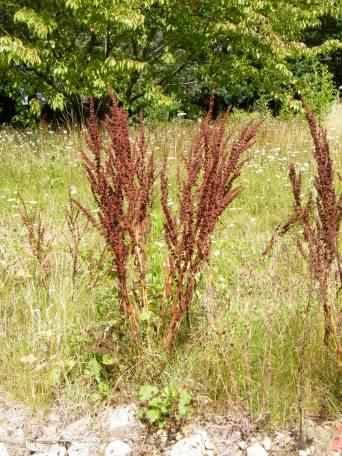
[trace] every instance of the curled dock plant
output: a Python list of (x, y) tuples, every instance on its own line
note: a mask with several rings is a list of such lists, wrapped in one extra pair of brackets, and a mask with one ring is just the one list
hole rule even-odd
[[(130, 323), (131, 329), (135, 337), (139, 336), (138, 315), (139, 309), (147, 305), (145, 277), (146, 271), (146, 262), (145, 245), (150, 226), (150, 207), (152, 203), (152, 192), (155, 179), (155, 168), (153, 154), (148, 154), (145, 142), (143, 123), (141, 123), (140, 132), (136, 141), (131, 140), (129, 134), (127, 113), (117, 105), (113, 98), (111, 111), (100, 127), (92, 105), (87, 131), (87, 143), (89, 152), (83, 152), (82, 157), (88, 179), (97, 208), (97, 218), (87, 209), (79, 203), (78, 205), (92, 223), (102, 234), (113, 257), (114, 271), (118, 286), (121, 310)], [(136, 292), (133, 299), (129, 289), (129, 272), (135, 276), (140, 294), (138, 300)], [(102, 126), (106, 135), (101, 134)]]
[(301, 229), (301, 236), (297, 240), (297, 245), (300, 253), (308, 264), (311, 280), (311, 286), (317, 284), (319, 292), (319, 298), (324, 314), (324, 343), (336, 349), (340, 360), (342, 360), (341, 334), (338, 334), (336, 319), (338, 315), (338, 310), (329, 294), (329, 284), (337, 278), (340, 286), (342, 285), (341, 259), (339, 252), (339, 242), (342, 214), (342, 194), (336, 190), (336, 175), (331, 155), (326, 131), (318, 122), (314, 114), (305, 106), (306, 116), (313, 142), (313, 157), (315, 164), (316, 172), (313, 183), (313, 187), (306, 200), (303, 194), (302, 185), (302, 176), (292, 163), (289, 167), (289, 176), (293, 197), (293, 211), (286, 223), (278, 226), (267, 248), (264, 253), (269, 252), (278, 237), (284, 235), (292, 228), (298, 225)]
[(210, 110), (208, 114), (203, 120), (198, 134), (194, 140), (189, 154), (184, 156), (178, 174), (178, 208), (173, 212), (169, 204), (169, 189), (166, 164), (166, 159), (161, 174), (161, 197), (165, 223), (165, 236), (168, 249), (168, 292), (171, 302), (171, 316), (168, 328), (165, 335), (164, 342), (167, 349), (171, 350), (178, 332), (180, 324), (184, 317), (189, 311), (192, 302), (198, 276), (208, 259), (210, 254), (211, 236), (222, 214), (239, 194), (241, 189), (235, 183), (246, 160), (244, 153), (254, 142), (258, 125), (256, 123), (250, 124), (242, 131), (237, 140), (228, 145), (228, 139), (225, 130), (227, 114), (216, 122), (212, 122), (212, 114)]

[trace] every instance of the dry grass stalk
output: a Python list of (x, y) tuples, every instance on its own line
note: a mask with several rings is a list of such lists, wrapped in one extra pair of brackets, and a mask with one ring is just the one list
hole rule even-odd
[(164, 343), (168, 351), (172, 349), (181, 321), (189, 310), (192, 301), (198, 275), (209, 257), (211, 236), (220, 217), (224, 211), (240, 193), (240, 187), (235, 186), (235, 181), (239, 176), (246, 159), (242, 159), (243, 153), (253, 144), (258, 125), (250, 124), (242, 132), (239, 138), (228, 149), (225, 131), (226, 115), (217, 122), (212, 124), (212, 115), (210, 111), (202, 122), (198, 136), (194, 140), (190, 153), (184, 159), (185, 176), (182, 178), (179, 170), (178, 190), (179, 208), (175, 215), (169, 206), (169, 188), (167, 176), (166, 159), (161, 173), (161, 193), (162, 205), (165, 221), (165, 236), (169, 252), (168, 265), (168, 276), (167, 280), (171, 302), (171, 319), (164, 339)]
[[(141, 123), (140, 133), (136, 142), (131, 142), (129, 136), (127, 115), (113, 100), (111, 112), (104, 121), (103, 126), (109, 138), (109, 144), (104, 143), (96, 117), (93, 105), (91, 112), (88, 128), (87, 142), (90, 153), (81, 153), (87, 175), (98, 210), (98, 218), (94, 217), (89, 211), (80, 204), (76, 202), (78, 206), (86, 215), (92, 224), (96, 226), (104, 237), (107, 245), (113, 254), (114, 267), (118, 284), (121, 307), (123, 312), (130, 322), (133, 333), (136, 337), (138, 333), (138, 309), (147, 306), (145, 275), (146, 260), (145, 251), (146, 240), (150, 227), (150, 207), (152, 203), (152, 191), (155, 178), (155, 168), (153, 155), (148, 155), (145, 143), (143, 123)], [(131, 258), (137, 272), (140, 294), (140, 302), (134, 302), (130, 297), (129, 290), (128, 269)]]
[(326, 345), (333, 344), (340, 358), (342, 354), (341, 344), (335, 320), (335, 310), (329, 296), (329, 284), (335, 273), (334, 266), (337, 271), (340, 285), (342, 285), (341, 263), (338, 247), (342, 213), (342, 194), (338, 195), (335, 186), (334, 166), (330, 154), (327, 132), (317, 121), (315, 115), (305, 106), (306, 115), (314, 145), (313, 155), (316, 165), (316, 173), (314, 180), (315, 199), (311, 193), (305, 202), (302, 190), (302, 174), (296, 171), (295, 167), (292, 163), (289, 168), (289, 173), (294, 203), (293, 212), (286, 223), (278, 226), (264, 254), (268, 253), (278, 237), (286, 234), (295, 225), (302, 227), (302, 238), (297, 241), (298, 250), (308, 263), (312, 282), (318, 283), (319, 297), (324, 313), (325, 322), (324, 341)]
[(80, 217), (82, 212), (78, 206), (74, 204), (72, 196), (69, 190), (69, 199), (65, 214), (65, 218), (67, 226), (70, 236), (70, 240), (68, 243), (68, 250), (72, 260), (72, 275), (73, 291), (75, 288), (76, 282), (76, 278), (79, 272), (80, 266), (80, 251), (82, 239), (88, 226), (89, 222), (88, 219), (84, 225), (81, 224)]
[(26, 229), (27, 233), (30, 250), (32, 255), (36, 260), (40, 268), (44, 275), (44, 281), (50, 271), (50, 265), (48, 257), (52, 246), (52, 239), (49, 239), (46, 232), (46, 228), (43, 224), (39, 210), (30, 213), (23, 198), (19, 198), (21, 204), (19, 209), (22, 222)]

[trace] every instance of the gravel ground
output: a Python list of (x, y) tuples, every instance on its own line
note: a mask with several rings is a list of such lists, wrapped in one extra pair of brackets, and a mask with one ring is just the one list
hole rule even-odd
[(91, 415), (73, 416), (71, 406), (57, 406), (45, 412), (34, 413), (28, 407), (8, 400), (4, 395), (0, 395), (0, 456), (130, 456), (270, 456), (274, 455), (285, 456), (333, 456), (342, 455), (342, 423), (337, 421), (320, 423), (307, 419), (305, 423), (305, 443), (299, 446), (295, 433), (288, 430), (263, 431), (259, 426), (241, 413), (228, 414), (224, 416), (211, 415), (193, 418), (191, 423), (177, 430), (151, 432), (135, 418), (136, 406), (132, 404), (100, 409)]

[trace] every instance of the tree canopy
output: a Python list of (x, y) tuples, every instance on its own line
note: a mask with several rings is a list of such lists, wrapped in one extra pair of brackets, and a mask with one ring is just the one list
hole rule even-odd
[[(283, 103), (293, 103), (295, 93), (305, 91), (310, 87), (328, 92), (332, 92), (332, 77), (326, 66), (330, 56), (342, 49), (341, 33), (342, 13), (341, 0), (196, 0), (15, 0), (0, 0), (0, 68), (3, 82), (0, 93), (16, 100), (18, 107), (26, 106), (32, 115), (39, 115), (43, 99), (54, 111), (81, 104), (82, 97), (94, 96), (101, 99), (110, 89), (130, 112), (138, 112), (142, 107), (149, 113), (168, 114), (180, 109), (192, 110), (194, 101), (209, 93), (220, 95), (227, 103), (247, 104), (251, 102), (277, 100)], [(334, 30), (325, 33), (326, 25), (334, 23)]]

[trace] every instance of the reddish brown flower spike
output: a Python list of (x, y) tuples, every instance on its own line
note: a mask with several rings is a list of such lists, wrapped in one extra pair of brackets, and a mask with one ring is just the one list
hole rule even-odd
[(224, 211), (239, 194), (240, 188), (234, 185), (246, 160), (242, 158), (245, 151), (253, 145), (258, 125), (250, 124), (243, 130), (238, 139), (228, 149), (225, 129), (226, 115), (213, 124), (210, 110), (201, 123), (199, 134), (194, 140), (189, 155), (184, 159), (185, 169), (185, 175), (179, 184), (178, 194), (179, 206), (178, 214), (173, 215), (168, 203), (169, 196), (166, 165), (165, 160), (161, 176), (161, 191), (162, 205), (165, 221), (165, 237), (169, 249), (168, 270), (168, 281), (171, 285), (173, 292), (170, 323), (163, 342), (169, 351), (172, 347), (181, 321), (188, 312), (193, 298), (197, 276), (210, 254), (210, 239), (220, 217)]
[[(138, 333), (137, 307), (145, 304), (144, 282), (145, 278), (145, 244), (150, 224), (150, 209), (152, 202), (152, 192), (155, 179), (155, 169), (153, 155), (148, 155), (145, 144), (143, 123), (141, 125), (139, 138), (136, 142), (132, 142), (129, 135), (127, 114), (117, 105), (116, 100), (112, 97), (112, 108), (103, 125), (99, 126), (94, 109), (94, 104), (91, 105), (91, 111), (87, 129), (87, 141), (89, 152), (82, 152), (82, 158), (88, 179), (98, 211), (98, 221), (90, 214), (89, 210), (76, 202), (78, 206), (93, 224), (99, 229), (112, 253), (114, 268), (116, 274), (122, 311), (129, 321), (135, 337)], [(142, 293), (140, 302), (132, 302), (129, 296), (128, 276), (127, 271), (130, 255), (134, 256), (133, 264), (136, 265)], [(103, 141), (102, 126), (110, 142)]]
[[(326, 130), (318, 123), (314, 113), (304, 105), (306, 115), (312, 139), (314, 144), (313, 155), (316, 167), (316, 173), (314, 177), (314, 187), (306, 202), (303, 201), (301, 182), (301, 174), (296, 172), (294, 165), (290, 165), (289, 174), (294, 202), (294, 210), (288, 221), (283, 225), (278, 226), (269, 246), (264, 253), (268, 252), (273, 245), (276, 237), (283, 235), (294, 225), (302, 226), (303, 238), (299, 239), (297, 244), (300, 252), (308, 263), (312, 280), (318, 284), (320, 301), (324, 312), (325, 324), (324, 342), (328, 345), (333, 344), (339, 357), (342, 358), (341, 337), (337, 332), (333, 306), (329, 299), (328, 294), (329, 281), (334, 274), (333, 267), (335, 263), (341, 287), (342, 283), (341, 261), (338, 248), (342, 214), (342, 194), (338, 195), (335, 186), (333, 162), (332, 162)], [(316, 192), (315, 198), (311, 195)]]

